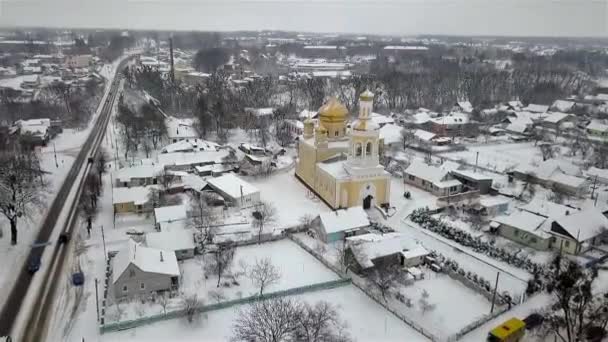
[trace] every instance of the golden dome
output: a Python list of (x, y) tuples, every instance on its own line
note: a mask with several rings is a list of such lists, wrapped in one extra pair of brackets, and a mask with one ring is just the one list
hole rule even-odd
[(348, 109), (334, 97), (333, 97), (319, 109), (319, 116), (321, 121), (335, 122), (340, 121), (345, 121), (348, 114)]

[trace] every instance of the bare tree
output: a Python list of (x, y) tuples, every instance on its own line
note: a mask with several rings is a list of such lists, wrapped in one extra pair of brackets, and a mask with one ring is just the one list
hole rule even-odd
[(294, 317), (298, 315), (300, 311), (300, 307), (298, 303), (288, 298), (281, 297), (267, 300), (254, 301), (247, 309), (240, 311), (238, 316), (233, 325), (233, 341), (279, 342), (289, 340), (289, 338), (295, 334), (297, 327)]
[(349, 269), (354, 266), (355, 266), (356, 262), (354, 260), (354, 255), (363, 256), (363, 252), (354, 244), (348, 245), (345, 240), (336, 245), (336, 249), (338, 257), (338, 263), (341, 271), (347, 274)]
[(299, 222), (302, 227), (306, 229), (310, 229), (313, 228), (314, 220), (315, 220), (315, 216), (311, 214), (305, 214), (299, 218)]
[(260, 260), (256, 259), (255, 263), (249, 270), (248, 276), (256, 286), (260, 289), (259, 294), (261, 296), (263, 295), (263, 291), (270, 285), (275, 284), (279, 281), (281, 277), (281, 273), (278, 267), (277, 267), (271, 262), (270, 258), (267, 257)]
[(370, 279), (380, 292), (384, 300), (386, 301), (386, 296), (390, 290), (393, 285), (402, 277), (401, 269), (395, 264), (393, 264), (388, 261), (377, 261), (374, 265), (374, 269), (370, 275)]
[(226, 297), (221, 289), (217, 290), (213, 290), (208, 292), (208, 297), (217, 303), (219, 303), (225, 300), (226, 298)]
[(304, 302), (300, 307), (300, 312), (295, 318), (297, 326), (296, 329), (296, 340), (300, 341), (315, 342), (346, 342), (351, 340), (346, 330), (347, 324), (341, 320), (337, 311), (333, 305), (325, 301), (319, 301), (314, 306)]
[(15, 245), (17, 242), (17, 227), (19, 218), (30, 218), (37, 211), (33, 208), (42, 208), (44, 205), (44, 195), (47, 185), (43, 175), (38, 158), (32, 151), (15, 151), (0, 152), (0, 211), (10, 223), (11, 231), (11, 244)]
[(168, 295), (164, 292), (160, 294), (159, 294), (157, 298), (157, 300), (159, 304), (162, 308), (163, 310), (163, 314), (166, 314), (166, 310), (169, 303), (169, 299)]
[(401, 131), (401, 139), (403, 144), (403, 148), (404, 150), (412, 144), (415, 140), (414, 130), (410, 128), (403, 128)]
[(221, 278), (230, 268), (232, 264), (235, 252), (235, 248), (232, 242), (228, 241), (217, 244), (217, 249), (213, 255), (213, 262), (210, 266), (213, 272), (218, 278), (217, 287), (220, 287)]
[(233, 326), (233, 341), (279, 342), (286, 341), (321, 342), (346, 342), (351, 340), (346, 330), (346, 324), (341, 320), (335, 307), (324, 301), (311, 305), (287, 298), (282, 297), (272, 299), (256, 301), (245, 310), (241, 310)]
[(597, 293), (593, 284), (597, 277), (597, 269), (585, 270), (577, 263), (558, 255), (552, 263), (552, 271), (547, 284), (547, 291), (553, 294), (556, 301), (555, 305), (556, 311), (547, 316), (544, 322), (544, 328), (558, 337), (561, 341), (568, 342), (580, 341), (584, 339), (598, 341), (606, 336), (606, 327), (608, 323), (608, 293)]
[(213, 225), (217, 220), (216, 216), (212, 208), (208, 205), (209, 197), (204, 193), (198, 193), (191, 197), (190, 205), (190, 209), (192, 213), (192, 216), (190, 220), (190, 226), (198, 230), (200, 234), (200, 242), (202, 250), (204, 251), (207, 245), (212, 244), (217, 229)]
[(187, 322), (192, 323), (200, 311), (201, 304), (197, 295), (195, 294), (188, 295), (182, 294), (182, 304), (186, 314)]
[(429, 301), (429, 297), (430, 297), (429, 293), (425, 290), (424, 289), (419, 300), (420, 309), (421, 309), (423, 316), (426, 312), (431, 311), (435, 308), (435, 304), (431, 304)]
[(253, 213), (254, 221), (253, 219), (252, 225), (257, 231), (258, 238), (258, 242), (261, 242), (261, 238), (264, 228), (276, 221), (276, 209), (274, 205), (270, 202), (263, 201), (258, 204), (256, 209)]

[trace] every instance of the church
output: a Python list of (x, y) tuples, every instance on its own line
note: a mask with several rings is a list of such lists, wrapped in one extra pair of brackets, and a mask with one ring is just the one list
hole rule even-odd
[(371, 120), (374, 94), (367, 90), (359, 97), (359, 115), (347, 134), (348, 109), (336, 99), (332, 98), (319, 109), (317, 126), (311, 118), (305, 119), (303, 135), (299, 138), (298, 151), (298, 158), (295, 171), (296, 177), (300, 180), (333, 209), (361, 206), (366, 209), (376, 206), (388, 205), (390, 196), (390, 175), (379, 162), (379, 154), (382, 149), (379, 133), (379, 126)]

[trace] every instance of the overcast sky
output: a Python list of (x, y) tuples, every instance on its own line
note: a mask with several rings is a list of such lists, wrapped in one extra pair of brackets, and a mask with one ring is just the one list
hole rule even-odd
[(218, 30), (222, 31), (243, 30), (276, 29), (301, 31), (371, 33), (407, 35), (418, 34), (553, 36), (608, 36), (608, 0), (269, 0), (0, 0), (0, 26), (33, 26), (178, 30)]

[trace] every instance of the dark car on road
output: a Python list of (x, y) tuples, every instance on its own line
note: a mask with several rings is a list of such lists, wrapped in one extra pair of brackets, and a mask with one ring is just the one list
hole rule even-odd
[(41, 263), (41, 256), (39, 255), (34, 255), (29, 259), (28, 264), (28, 271), (31, 275), (32, 274), (38, 271), (40, 267)]

